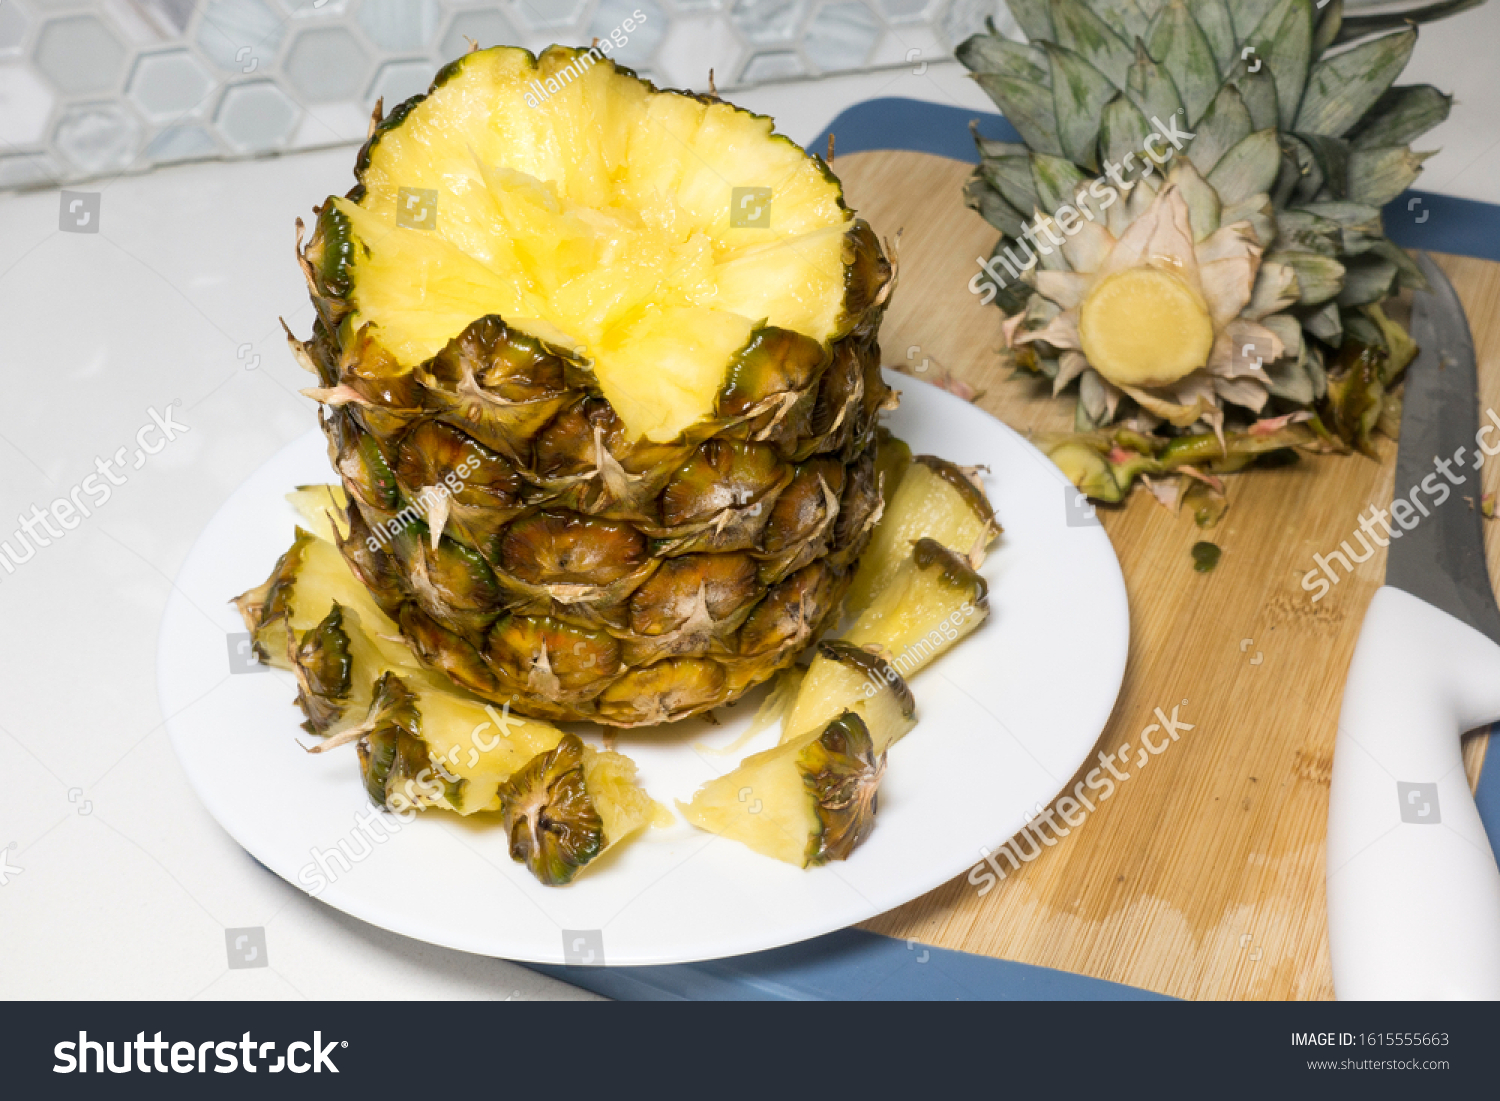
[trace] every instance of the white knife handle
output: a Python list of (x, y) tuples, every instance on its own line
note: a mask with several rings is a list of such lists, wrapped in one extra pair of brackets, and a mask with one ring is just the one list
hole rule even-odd
[(1462, 766), (1460, 735), (1500, 718), (1500, 647), (1471, 627), (1406, 592), (1387, 586), (1377, 590), (1363, 622), (1343, 696), (1332, 772), (1326, 857), (1327, 910), (1335, 995), (1341, 999), (1500, 999), (1500, 875)]

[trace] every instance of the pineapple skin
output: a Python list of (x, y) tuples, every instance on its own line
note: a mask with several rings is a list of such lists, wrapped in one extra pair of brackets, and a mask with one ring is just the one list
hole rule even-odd
[[(789, 330), (762, 325), (731, 361), (712, 416), (669, 443), (631, 441), (586, 364), (564, 348), (512, 329), (499, 316), (480, 317), (427, 362), (403, 368), (367, 334), (340, 323), (350, 314), (349, 227), (331, 202), (322, 207), (311, 239), (298, 256), (318, 315), (310, 341), (288, 337), (294, 356), (336, 397), (319, 412), (331, 459), (350, 499), (340, 546), (351, 567), (421, 660), (477, 695), (539, 718), (633, 727), (678, 720), (732, 700), (784, 667), (833, 620), (883, 505), (875, 462), (877, 415), (896, 401), (880, 374), (878, 331), (895, 275), (868, 223), (855, 220), (844, 239), (844, 324), (826, 345)], [(376, 124), (356, 163), (359, 178), (381, 136), (399, 125), (422, 97), (413, 97)], [(463, 468), (458, 489), (422, 521), (413, 506)], [(434, 86), (453, 78), (462, 59), (440, 72)]]

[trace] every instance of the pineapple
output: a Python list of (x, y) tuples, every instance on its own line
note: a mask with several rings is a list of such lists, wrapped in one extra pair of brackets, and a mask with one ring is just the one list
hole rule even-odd
[(889, 507), (877, 527), (857, 571), (847, 601), (848, 611), (860, 613), (888, 586), (906, 562), (916, 541), (927, 536), (971, 559), (976, 565), (982, 562), (986, 548), (1002, 530), (995, 519), (993, 509), (979, 485), (976, 470), (963, 468), (937, 457), (923, 455), (912, 460), (895, 489)]
[[(885, 769), (885, 754), (875, 746), (892, 742), (900, 735), (870, 728), (865, 718), (851, 711), (797, 739), (749, 757), (736, 769), (701, 786), (689, 804), (677, 804), (691, 824), (744, 844), (759, 853), (803, 868), (846, 858), (871, 833), (878, 808), (878, 788)], [(911, 718), (897, 707), (882, 710), (881, 717), (908, 726)]]
[[(988, 586), (966, 560), (930, 538), (920, 538), (891, 582), (839, 640), (823, 643), (800, 684), (797, 696), (783, 724), (782, 742), (795, 740), (847, 709), (862, 712), (862, 704), (889, 696), (911, 698), (904, 678), (915, 674), (973, 631), (988, 616)], [(902, 736), (906, 731), (889, 722), (879, 728), (880, 735)], [(883, 752), (891, 743), (877, 740), (876, 752)]]
[[(337, 487), (304, 487), (290, 497), (322, 537), (299, 528), (291, 548), (278, 561), (268, 580), (235, 600), (259, 655), (267, 663), (294, 672), (306, 729), (325, 738), (310, 751), (322, 753), (354, 741), (366, 791), (374, 803), (395, 810), (440, 808), (466, 816), (485, 811), (501, 811), (509, 831), (514, 807), (536, 789), (550, 813), (538, 828), (548, 839), (568, 832), (591, 839), (560, 861), (549, 844), (511, 849), (541, 881), (550, 885), (568, 882), (582, 866), (650, 823), (660, 825), (671, 815), (635, 784), (635, 765), (619, 753), (597, 751), (546, 722), (514, 716), (470, 695), (422, 664), (401, 639), (398, 627), (375, 604), (332, 540), (337, 537), (331, 510), (341, 503)], [(561, 755), (575, 763), (574, 797), (556, 805), (547, 802), (543, 760)]]
[(981, 162), (965, 191), (969, 204), (1002, 231), (988, 273), (969, 285), (1003, 308), (1006, 353), (1015, 367), (1050, 379), (1054, 395), (1076, 382), (1075, 437), (1051, 441), (1050, 452), (1077, 486), (1099, 500), (1120, 500), (1138, 475), (1166, 474), (1192, 464), (1229, 472), (1287, 446), (1374, 453), (1371, 438), (1392, 387), (1416, 351), (1404, 330), (1385, 315), (1380, 303), (1400, 288), (1426, 285), (1413, 260), (1382, 233), (1381, 207), (1415, 181), (1425, 157), (1407, 144), (1447, 117), (1452, 99), (1429, 85), (1395, 86), (1418, 37), (1413, 22), (1473, 6), (1447, 3), (1408, 13), (1343, 18), (1341, 0), (1008, 0), (1029, 44), (981, 33), (962, 44), (957, 54), (1024, 139), (1020, 145), (978, 139)]
[[(734, 699), (785, 666), (833, 620), (882, 506), (876, 416), (896, 400), (880, 376), (877, 331), (895, 275), (870, 227), (850, 212), (827, 165), (773, 132), (771, 122), (711, 97), (661, 91), (591, 51), (551, 47), (538, 57), (515, 47), (474, 51), (440, 70), (430, 90), (377, 119), (356, 164), (356, 188), (323, 204), (300, 260), (318, 315), (308, 342), (288, 336), (294, 355), (320, 382), (311, 389), (348, 504), (329, 524), (351, 569), (416, 660), (477, 696), (538, 718), (636, 727), (677, 720)], [(755, 204), (749, 187), (771, 188), (769, 222), (737, 216)], [(561, 89), (535, 108), (524, 101), (533, 80)]]

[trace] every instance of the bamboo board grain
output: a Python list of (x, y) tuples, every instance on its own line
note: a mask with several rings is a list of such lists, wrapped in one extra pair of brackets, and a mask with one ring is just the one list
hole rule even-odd
[[(1124, 569), (1132, 632), (1123, 688), (1098, 750), (1137, 747), (1155, 708), (1177, 708), (1193, 729), (1128, 781), (1080, 827), (983, 896), (962, 878), (866, 924), (890, 936), (1082, 973), (1187, 998), (1321, 999), (1333, 997), (1326, 933), (1324, 843), (1332, 753), (1344, 680), (1365, 608), (1385, 573), (1380, 550), (1315, 605), (1299, 584), (1317, 554), (1337, 549), (1369, 504), (1389, 505), (1393, 489), (1395, 444), (1382, 439), (1380, 463), (1358, 456), (1308, 456), (1294, 466), (1226, 479), (1230, 510), (1207, 536), (1185, 514), (1175, 517), (1139, 490), (1122, 507), (1098, 510)], [(966, 286), (997, 234), (960, 201), (969, 165), (920, 153), (881, 151), (842, 156), (835, 164), (850, 203), (885, 238), (900, 237), (900, 282), (881, 333), (886, 365), (937, 365), (982, 391), (978, 404), (1021, 432), (1067, 429), (1072, 400), (1052, 400), (1038, 383), (1012, 380), (998, 362), (1000, 311), (981, 306)], [(1475, 334), (1483, 408), (1500, 408), (1500, 264), (1439, 255), (1462, 298)], [(1205, 536), (1224, 549), (1213, 573), (1194, 573), (1188, 549)], [(1500, 523), (1485, 527), (1491, 577), (1500, 576)], [(1473, 783), (1487, 737), (1472, 735), (1465, 749)], [(1500, 478), (1486, 469), (1491, 492)]]

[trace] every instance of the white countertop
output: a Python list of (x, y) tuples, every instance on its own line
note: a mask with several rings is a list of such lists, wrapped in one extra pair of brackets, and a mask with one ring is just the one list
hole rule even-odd
[[(100, 461), (127, 447), (123, 482), (88, 516), (0, 582), (0, 771), (9, 779), (0, 806), (0, 942), (8, 946), (0, 984), (3, 998), (552, 998), (591, 996), (513, 964), (440, 949), (375, 929), (317, 902), (254, 863), (212, 820), (190, 790), (167, 741), (156, 693), (156, 634), (167, 594), (190, 545), (227, 495), (269, 456), (315, 424), (314, 404), (297, 393), (311, 382), (285, 352), (277, 316), (305, 335), (312, 315), (292, 253), (292, 219), (351, 182), (348, 147), (247, 163), (191, 165), (75, 189), (101, 193), (96, 233), (60, 233), (57, 192), (0, 197), (0, 368), (9, 412), (0, 426), (0, 540), (12, 540), (21, 516), (70, 494)], [(1405, 81), (1430, 81), (1459, 95), (1453, 117), (1422, 146), (1443, 145), (1419, 187), (1500, 203), (1500, 93), (1493, 47), (1500, 41), (1500, 4), (1492, 6), (1426, 29)], [(806, 142), (851, 103), (879, 96), (904, 96), (987, 110), (991, 104), (951, 63), (805, 84), (760, 87), (734, 98), (776, 118), (783, 132)], [(131, 470), (138, 433), (173, 402), (172, 419), (188, 429)], [(230, 969), (226, 929), (264, 929), (263, 965)]]

